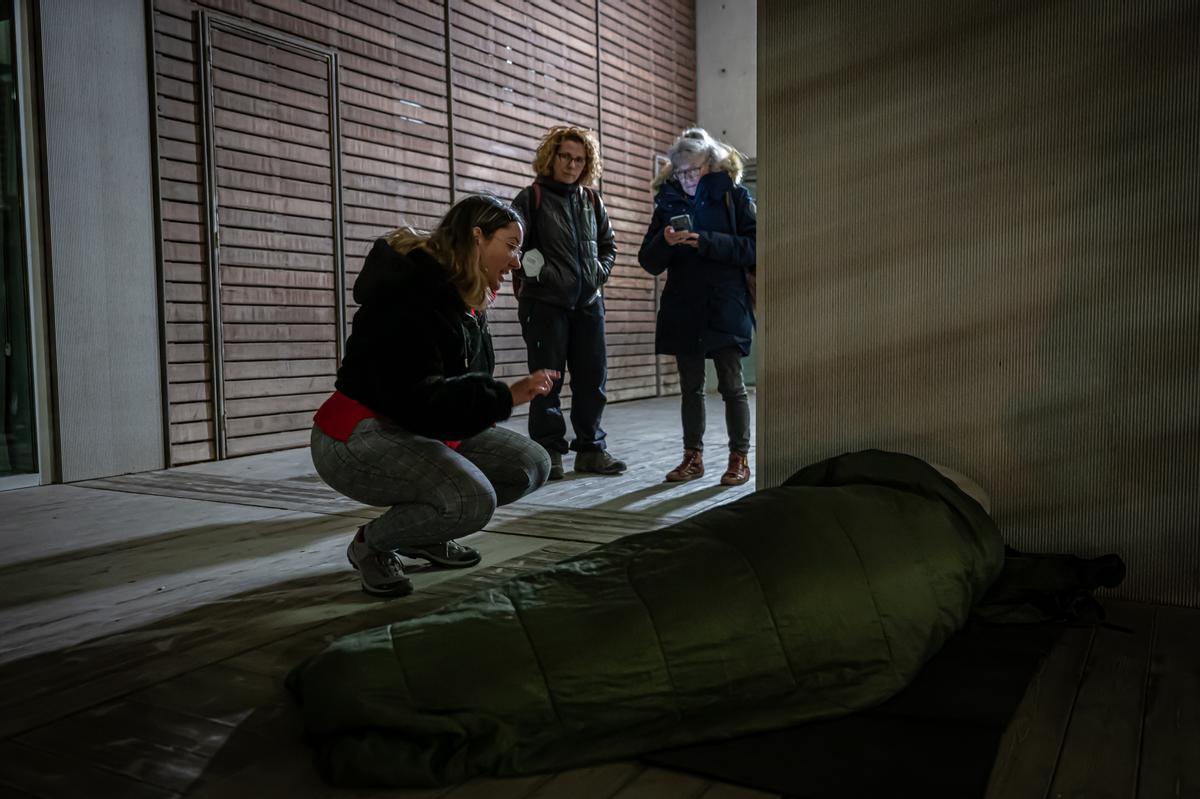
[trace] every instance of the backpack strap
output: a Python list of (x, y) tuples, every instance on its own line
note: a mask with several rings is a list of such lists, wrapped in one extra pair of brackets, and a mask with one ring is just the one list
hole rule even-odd
[(541, 186), (535, 181), (529, 187), (533, 201), (528, 213), (528, 218), (526, 219), (525, 244), (523, 251), (536, 248), (538, 245), (536, 238), (536, 224), (537, 212), (540, 207), (541, 195)]
[(593, 208), (595, 216), (598, 222), (599, 216), (599, 200), (598, 193), (593, 189), (589, 187), (582, 187), (587, 196)]

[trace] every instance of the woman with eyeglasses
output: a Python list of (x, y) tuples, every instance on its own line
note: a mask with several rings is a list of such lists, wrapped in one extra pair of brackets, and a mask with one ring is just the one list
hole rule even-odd
[(579, 127), (560, 126), (552, 128), (540, 142), (533, 163), (535, 181), (516, 196), (512, 204), (528, 222), (521, 267), (513, 273), (514, 290), (518, 300), (518, 312), (530, 370), (548, 369), (562, 374), (570, 370), (572, 398), (570, 417), (575, 439), (568, 445), (560, 398), (562, 379), (556, 380), (550, 392), (531, 401), (528, 423), (529, 436), (549, 452), (551, 460), (550, 480), (563, 479), (563, 454), (575, 450), (575, 471), (612, 475), (623, 473), (627, 465), (609, 454), (601, 417), (607, 401), (605, 391), (607, 372), (604, 302), (600, 290), (612, 271), (616, 255), (615, 236), (602, 199), (592, 186), (602, 173), (598, 145), (592, 133)]
[(546, 452), (522, 435), (497, 426), (517, 406), (549, 392), (559, 374), (541, 369), (509, 385), (493, 379), (494, 353), (484, 310), (508, 273), (517, 266), (524, 230), (522, 219), (510, 205), (494, 197), (472, 196), (457, 202), (429, 235), (403, 227), (374, 242), (352, 291), (358, 307), (333, 394), (315, 414), (310, 450), (318, 473), (327, 485), (357, 502), (389, 509), (358, 530), (346, 553), (367, 594), (396, 597), (413, 591), (400, 556), (423, 560), (445, 568), (466, 568), (480, 562), (480, 553), (453, 540), (482, 529), (496, 509), (544, 485), (550, 466)]
[(714, 360), (720, 394), (724, 402), (729, 451), (728, 465), (720, 480), (721, 485), (740, 486), (749, 480), (750, 409), (742, 371), (742, 358), (748, 355), (755, 323), (749, 281), (756, 262), (756, 207), (747, 190), (740, 184), (743, 162), (735, 149), (714, 139), (702, 128), (685, 130), (667, 153), (669, 160), (652, 184), (657, 191), (653, 216), (639, 252), (639, 262), (650, 275), (667, 274), (656, 325), (656, 353), (675, 355), (680, 379), (684, 454), (681, 463), (667, 474), (666, 482), (685, 482), (704, 476), (703, 439), (705, 428), (705, 360)]

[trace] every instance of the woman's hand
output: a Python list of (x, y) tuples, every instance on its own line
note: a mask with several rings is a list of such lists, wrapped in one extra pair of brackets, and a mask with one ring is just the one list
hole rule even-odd
[(544, 396), (552, 390), (554, 381), (561, 377), (561, 373), (555, 370), (543, 369), (534, 372), (510, 385), (510, 389), (513, 399), (514, 407), (528, 402), (537, 396)]
[(698, 247), (699, 234), (691, 231), (676, 231), (672, 226), (666, 226), (663, 232), (666, 242), (671, 246), (682, 245)]

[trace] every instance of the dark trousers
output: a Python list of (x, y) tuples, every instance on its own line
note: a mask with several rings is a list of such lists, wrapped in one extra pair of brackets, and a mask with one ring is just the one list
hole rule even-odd
[[(711, 353), (718, 379), (718, 389), (724, 401), (726, 425), (730, 452), (748, 453), (750, 434), (750, 409), (742, 372), (742, 353), (738, 347), (730, 346)], [(682, 419), (685, 448), (702, 451), (706, 424), (705, 403), (705, 357), (700, 355), (676, 355), (682, 398)]]
[[(579, 452), (605, 449), (605, 433), (600, 424), (601, 416), (607, 401), (605, 390), (607, 371), (603, 299), (589, 306), (572, 310), (536, 300), (519, 300), (518, 311), (530, 370), (551, 369), (570, 375), (572, 396), (571, 422), (575, 437), (569, 448)], [(529, 436), (550, 452), (567, 453), (566, 428), (559, 396), (564, 381), (561, 377), (546, 396), (535, 397), (530, 404), (529, 421)]]

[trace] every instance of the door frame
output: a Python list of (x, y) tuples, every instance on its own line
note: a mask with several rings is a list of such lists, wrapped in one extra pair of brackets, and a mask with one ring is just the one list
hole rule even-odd
[(30, 9), (30, 0), (13, 0), (14, 61), (17, 83), (18, 138), (20, 153), (23, 213), (22, 226), (24, 261), (26, 269), (30, 351), (33, 380), (33, 408), (37, 458), (37, 472), (0, 478), (0, 491), (31, 487), (53, 482), (58, 475), (56, 441), (50, 399), (52, 395), (50, 375), (51, 343), (47, 296), (49, 288), (44, 269), (42, 226), (43, 198), (41, 177), (43, 173), (37, 110), (39, 103), (34, 101), (39, 84), (35, 79), (35, 39), (36, 23)]
[(211, 384), (214, 407), (214, 436), (217, 460), (228, 458), (224, 376), (224, 338), (222, 329), (220, 267), (220, 230), (217, 179), (214, 88), (211, 46), (213, 30), (221, 30), (325, 62), (328, 68), (332, 207), (336, 344), (336, 359), (339, 366), (344, 356), (346, 335), (346, 298), (345, 237), (342, 183), (338, 54), (335, 50), (258, 25), (201, 8), (196, 12), (201, 86), (200, 108), (203, 139), (202, 161), (207, 232), (206, 241), (210, 338), (211, 346)]

